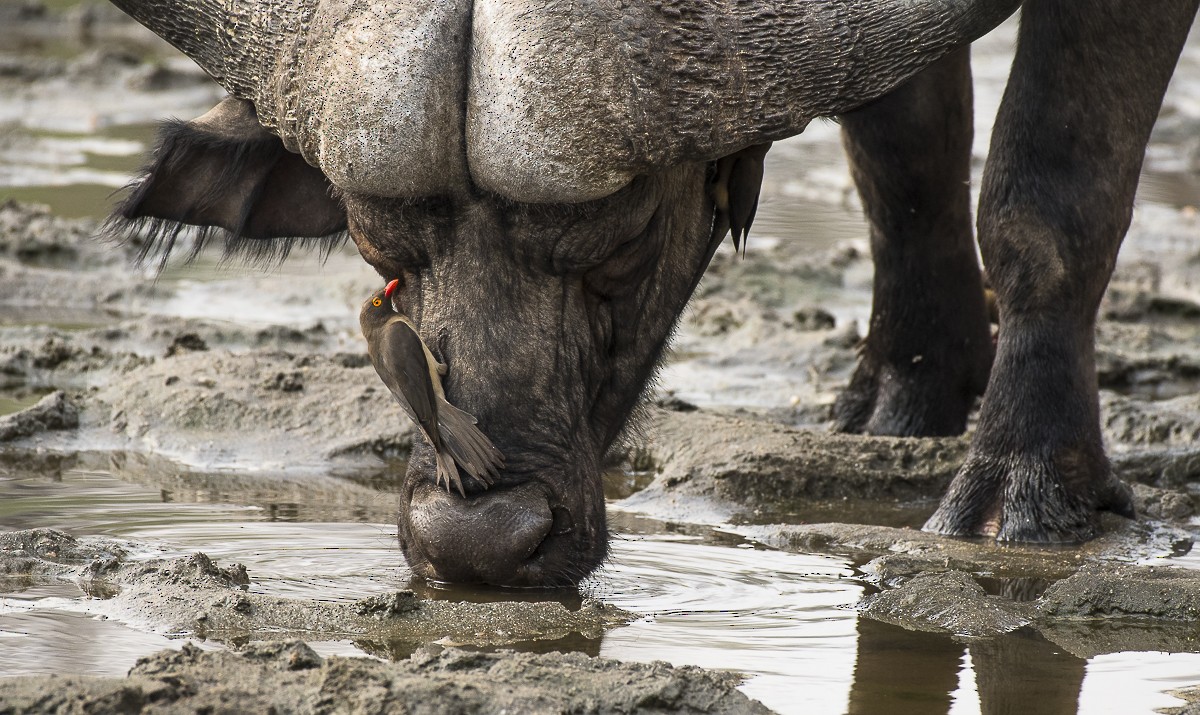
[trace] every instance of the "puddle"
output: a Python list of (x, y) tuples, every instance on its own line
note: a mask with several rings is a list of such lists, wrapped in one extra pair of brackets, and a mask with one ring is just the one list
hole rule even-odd
[[(638, 613), (642, 619), (594, 639), (576, 636), (558, 641), (515, 645), (522, 650), (572, 650), (635, 661), (658, 660), (745, 672), (744, 691), (782, 713), (990, 713), (994, 712), (1101, 713), (1115, 701), (1126, 714), (1175, 703), (1163, 691), (1200, 680), (1200, 655), (1128, 653), (1079, 659), (1029, 633), (966, 646), (947, 637), (912, 632), (859, 618), (852, 607), (869, 588), (844, 556), (774, 552), (719, 530), (674, 525), (619, 512), (611, 514), (612, 560), (582, 586), (581, 593)], [(199, 475), (194, 489), (169, 489), (160, 485), (173, 480), (155, 476), (158, 488), (125, 480), (164, 466), (161, 459), (133, 469), (130, 458), (104, 460), (95, 453), (64, 461), (7, 460), (0, 464), (0, 528), (45, 526), (126, 539), (138, 545), (135, 558), (182, 555), (202, 550), (221, 563), (240, 562), (248, 567), (255, 593), (344, 602), (415, 585), (421, 598), (476, 601), (553, 599), (577, 609), (580, 595), (413, 584), (395, 545), (394, 526), (385, 522), (328, 512), (319, 481), (277, 487), (287, 500), (271, 500), (272, 478), (235, 473)], [(115, 622), (80, 616), (64, 606), (83, 596), (73, 584), (30, 585), (0, 580), (0, 675), (61, 672), (119, 675), (138, 657), (180, 643)], [(318, 652), (407, 658), (414, 644), (318, 642)], [(1045, 583), (984, 582), (988, 591), (1032, 599)], [(637, 486), (639, 475), (609, 475), (620, 493)], [(389, 507), (396, 497), (377, 491), (370, 499)], [(1031, 701), (1055, 707), (1029, 710)]]
[(5, 390), (0, 388), (0, 416), (16, 413), (33, 405), (52, 390), (24, 389)]
[(1019, 602), (1029, 602), (1037, 601), (1054, 582), (1047, 579), (1028, 577), (1000, 578), (991, 577), (977, 577), (975, 579), (988, 595), (997, 596)]
[(746, 543), (735, 546), (708, 544), (704, 538), (662, 534), (622, 538), (619, 533), (614, 541), (612, 562), (584, 588), (610, 603), (643, 615), (643, 620), (605, 634), (600, 655), (635, 661), (666, 660), (673, 663), (742, 671), (752, 676), (741, 689), (773, 708), (788, 712), (841, 712), (853, 669), (856, 613), (848, 608), (860, 598), (863, 589), (846, 560), (829, 556), (795, 554), (757, 549)]
[(1195, 211), (1200, 203), (1200, 174), (1182, 171), (1168, 171), (1148, 169), (1142, 172), (1138, 189), (1138, 200), (1160, 204), (1178, 209)]
[(1125, 385), (1110, 385), (1105, 388), (1124, 396), (1140, 398), (1153, 401), (1162, 401), (1200, 392), (1200, 378), (1188, 378), (1159, 371), (1144, 371), (1132, 374)]
[(0, 327), (20, 327), (41, 326), (66, 331), (85, 330), (115, 324), (118, 320), (118, 316), (101, 311), (84, 312), (66, 307), (34, 306), (21, 306), (5, 305), (0, 312)]
[(654, 476), (653, 472), (630, 472), (620, 469), (611, 469), (602, 475), (605, 499), (610, 502), (624, 499), (641, 490), (653, 482)]
[(106, 677), (123, 677), (140, 657), (165, 649), (180, 649), (185, 641), (173, 640), (161, 635), (135, 630), (119, 623), (82, 614), (47, 609), (20, 613), (3, 613), (8, 597), (0, 598), (0, 672), (7, 676), (50, 674), (73, 674)]

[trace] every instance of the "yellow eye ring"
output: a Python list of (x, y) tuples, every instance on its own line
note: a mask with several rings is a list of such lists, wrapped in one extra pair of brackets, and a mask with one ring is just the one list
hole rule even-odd
[(382, 300), (377, 297), (372, 300), (372, 302), (373, 306), (378, 307), (382, 305)]

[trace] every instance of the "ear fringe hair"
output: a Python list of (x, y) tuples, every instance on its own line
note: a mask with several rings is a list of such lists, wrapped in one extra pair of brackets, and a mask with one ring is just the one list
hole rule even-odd
[(194, 262), (212, 242), (220, 240), (222, 245), (219, 265), (242, 263), (258, 268), (273, 269), (286, 260), (294, 249), (316, 252), (322, 263), (348, 240), (349, 233), (344, 231), (321, 237), (248, 238), (219, 227), (209, 226), (198, 227), (177, 221), (150, 217), (128, 218), (115, 214), (107, 219), (101, 227), (100, 236), (104, 240), (136, 248), (135, 265), (142, 267), (153, 264), (156, 272), (162, 272), (177, 248), (185, 248), (183, 264)]
[(273, 268), (283, 262), (295, 248), (316, 251), (323, 262), (348, 239), (348, 231), (344, 230), (320, 237), (256, 237), (246, 235), (245, 229), (262, 184), (242, 204), (242, 210), (234, 228), (192, 224), (187, 221), (140, 215), (139, 210), (150, 188), (152, 175), (184, 173), (180, 164), (192, 149), (226, 155), (219, 176), (187, 211), (187, 215), (203, 215), (220, 201), (222, 188), (234, 185), (246, 167), (257, 162), (271, 161), (286, 149), (274, 136), (236, 140), (205, 131), (186, 121), (169, 119), (159, 129), (157, 147), (151, 159), (139, 172), (139, 177), (115, 193), (127, 192), (125, 197), (100, 227), (101, 239), (138, 249), (134, 261), (138, 267), (157, 262), (156, 270), (161, 273), (173, 253), (182, 245), (188, 245), (184, 264), (193, 262), (214, 239), (222, 242), (221, 265), (242, 261), (261, 268)]

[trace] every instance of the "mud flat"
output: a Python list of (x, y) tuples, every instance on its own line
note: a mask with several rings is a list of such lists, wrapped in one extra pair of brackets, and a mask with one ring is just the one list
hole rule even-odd
[(595, 638), (605, 629), (630, 622), (632, 614), (589, 600), (573, 611), (556, 602), (453, 603), (418, 599), (410, 590), (378, 595), (350, 603), (335, 603), (274, 597), (248, 592), (251, 577), (241, 565), (219, 566), (201, 552), (185, 558), (126, 560), (126, 549), (116, 542), (92, 539), (83, 542), (54, 529), (0, 533), (0, 574), (7, 578), (45, 577), (74, 582), (86, 593), (97, 597), (73, 606), (83, 612), (140, 624), (177, 636), (229, 642), (297, 637), (325, 640), (348, 637), (366, 645), (369, 652), (385, 653), (396, 648), (435, 642), (492, 646), (518, 642), (562, 639), (573, 633)]
[[(595, 712), (750, 713), (769, 711), (736, 690), (738, 675), (658, 663), (628, 664), (576, 654), (484, 653), (455, 650), (452, 645), (496, 646), (519, 641), (558, 640), (575, 633), (594, 638), (605, 629), (628, 623), (634, 615), (590, 600), (574, 611), (554, 602), (450, 603), (418, 599), (412, 592), (397, 592), (343, 604), (269, 597), (246, 592), (251, 577), (243, 566), (220, 567), (202, 553), (179, 559), (127, 561), (121, 544), (95, 539), (82, 542), (54, 529), (0, 533), (0, 579), (56, 579), (73, 581), (92, 597), (76, 606), (90, 614), (146, 624), (177, 636), (228, 642), (239, 651), (207, 653), (192, 645), (141, 660), (123, 680), (52, 676), (0, 680), (0, 699), (9, 713), (90, 712), (112, 709), (128, 712), (202, 711), (206, 708), (292, 712), (363, 712), (403, 706), (413, 712), (439, 712), (451, 702), (465, 710), (511, 708), (516, 712), (562, 712), (582, 709)], [(276, 642), (298, 636), (312, 639), (351, 638), (364, 650), (385, 656), (405, 649), (417, 652), (403, 661), (388, 663), (358, 658), (322, 658), (301, 641)]]
[(0, 681), (0, 696), (11, 713), (155, 712), (382, 712), (439, 713), (452, 706), (456, 712), (561, 713), (565, 712), (741, 714), (768, 713), (768, 709), (735, 690), (738, 677), (663, 663), (631, 664), (573, 654), (474, 653), (452, 649), (426, 649), (401, 662), (387, 663), (358, 658), (322, 658), (301, 641), (255, 644), (239, 652), (204, 652), (194, 646), (145, 658), (123, 679), (92, 679), (73, 677), (18, 678)]
[[(1189, 570), (1139, 564), (1189, 550), (1197, 502), (1189, 487), (1200, 473), (1194, 393), (1189, 392), (1198, 324), (1187, 312), (1104, 320), (1100, 346), (1107, 435), (1116, 471), (1134, 484), (1141, 521), (1110, 520), (1107, 536), (1078, 548), (1017, 547), (936, 537), (917, 530), (966, 454), (970, 438), (898, 439), (840, 435), (828, 431), (826, 401), (853, 365), (857, 331), (852, 323), (827, 318), (777, 274), (794, 269), (830, 286), (845, 280), (865, 258), (844, 248), (783, 262), (767, 249), (737, 265), (722, 258), (686, 321), (679, 365), (735, 371), (753, 351), (782, 378), (798, 373), (802, 399), (764, 408), (698, 407), (679, 395), (664, 395), (629, 442), (625, 465), (647, 484), (613, 508), (680, 526), (709, 525), (777, 550), (849, 556), (872, 588), (859, 605), (862, 618), (978, 643), (1031, 633), (1080, 658), (1128, 650), (1197, 651), (1194, 618), (1200, 584)], [(0, 418), (8, 458), (46, 465), (108, 453), (113, 474), (190, 499), (214, 491), (251, 505), (264, 485), (296, 502), (318, 499), (391, 521), (386, 483), (410, 448), (413, 432), (377, 381), (351, 331), (354, 301), (373, 280), (348, 276), (327, 295), (345, 294), (347, 318), (285, 327), (252, 325), (152, 312), (179, 292), (177, 285), (142, 283), (126, 261), (95, 258), (87, 222), (65, 222), (38, 209), (10, 203), (0, 210), (14, 228), (0, 264), (31, 288), (23, 300), (72, 312), (74, 296), (44, 289), (88, 267), (100, 301), (86, 304), (103, 325), (1, 325), (0, 372), (9, 388), (51, 391), (24, 409)], [(205, 653), (193, 648), (149, 657), (124, 680), (22, 679), (0, 683), (8, 702), (67, 710), (126, 698), (138, 707), (193, 707), (253, 697), (282, 708), (366, 696), (387, 704), (401, 692), (440, 693), (432, 702), (488, 702), (547, 712), (591, 702), (600, 713), (657, 707), (666, 712), (754, 712), (758, 706), (736, 690), (736, 674), (618, 663), (580, 656), (453, 651), (591, 638), (627, 623), (631, 615), (595, 601), (570, 610), (557, 601), (452, 602), (399, 590), (344, 604), (271, 596), (246, 589), (254, 574), (200, 554), (174, 559), (129, 558), (140, 546), (43, 531), (5, 533), (0, 570), (25, 583), (75, 583), (86, 596), (59, 607), (157, 633), (222, 644), (231, 652)], [(299, 642), (336, 638), (393, 663), (319, 656)], [(270, 683), (247, 695), (242, 674)], [(579, 678), (577, 691), (561, 685)]]

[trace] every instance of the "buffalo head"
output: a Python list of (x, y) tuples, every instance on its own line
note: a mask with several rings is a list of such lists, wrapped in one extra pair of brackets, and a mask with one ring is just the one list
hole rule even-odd
[(362, 255), (385, 279), (400, 278), (399, 298), (435, 356), (449, 367), (444, 383), (448, 400), (471, 414), (507, 459), (492, 488), (468, 481), (466, 498), (436, 489), (428, 445), (415, 446), (401, 496), (400, 545), (416, 573), (435, 579), (532, 586), (572, 585), (604, 560), (607, 536), (600, 476), (602, 462), (641, 399), (678, 317), (726, 231), (743, 234), (752, 219), (767, 143), (799, 132), (813, 117), (835, 115), (881, 95), (948, 51), (993, 27), (1013, 10), (1016, 0), (806, 0), (717, 3), (697, 1), (530, 3), (508, 1), (322, 0), (114, 0), (119, 6), (192, 57), (233, 95), (199, 120), (168, 126), (154, 161), (117, 214), (120, 220), (147, 223), (162, 249), (185, 223), (224, 236), (227, 250), (274, 256), (298, 240), (319, 240), (347, 229)]

